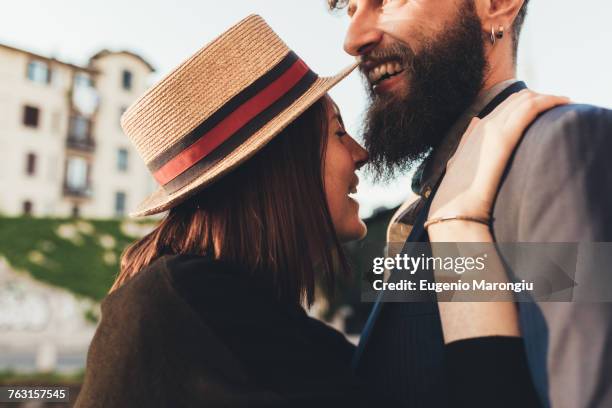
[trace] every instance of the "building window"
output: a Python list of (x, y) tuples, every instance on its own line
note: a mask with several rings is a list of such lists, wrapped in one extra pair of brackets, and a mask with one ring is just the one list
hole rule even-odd
[(29, 106), (25, 106), (24, 109), (23, 120), (23, 124), (26, 126), (30, 127), (37, 128), (39, 124), (39, 109), (35, 107)]
[(82, 72), (80, 72), (75, 74), (74, 79), (74, 86), (77, 88), (90, 88), (93, 86), (91, 78), (86, 74)]
[(28, 216), (32, 215), (33, 209), (33, 205), (31, 201), (27, 200), (28, 201), (24, 201), (22, 206), (24, 215)]
[(131, 90), (132, 88), (132, 73), (128, 70), (123, 70), (122, 73), (122, 88), (125, 90)]
[(26, 161), (26, 175), (31, 176), (35, 175), (36, 169), (36, 155), (33, 153), (28, 153)]
[(70, 119), (70, 126), (69, 135), (70, 139), (77, 141), (83, 142), (89, 140), (89, 135), (90, 121), (86, 117), (80, 116), (72, 116)]
[(73, 74), (72, 95), (71, 99), (74, 110), (83, 116), (90, 117), (96, 112), (99, 106), (100, 99), (97, 91), (93, 86), (93, 82), (90, 76), (82, 72)]
[(77, 192), (86, 190), (88, 182), (88, 165), (87, 161), (83, 158), (79, 157), (70, 157), (67, 162), (66, 185), (69, 190)]
[(32, 81), (37, 83), (46, 84), (50, 83), (51, 79), (51, 71), (49, 68), (47, 63), (37, 60), (33, 60), (28, 63), (27, 70), (27, 78)]
[(117, 217), (121, 217), (125, 215), (126, 199), (126, 193), (124, 192), (116, 192), (115, 197), (115, 214)]
[(117, 169), (121, 172), (126, 172), (128, 169), (128, 150), (124, 148), (121, 148), (117, 150)]

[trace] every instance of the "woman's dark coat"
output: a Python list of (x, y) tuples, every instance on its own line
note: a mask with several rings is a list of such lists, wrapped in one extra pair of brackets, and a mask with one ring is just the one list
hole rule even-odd
[(349, 362), (354, 350), (342, 335), (320, 322), (307, 316), (302, 308), (279, 303), (265, 286), (226, 264), (203, 257), (189, 256), (164, 256), (142, 271), (122, 287), (106, 297), (102, 304), (102, 319), (89, 349), (86, 376), (76, 407), (235, 407), (372, 406), (359, 383), (350, 370)]

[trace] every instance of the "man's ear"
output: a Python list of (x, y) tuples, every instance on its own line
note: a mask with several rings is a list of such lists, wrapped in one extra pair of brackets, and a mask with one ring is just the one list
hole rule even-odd
[(477, 12), (481, 21), (483, 30), (488, 33), (489, 33), (493, 27), (495, 31), (502, 27), (506, 33), (510, 32), (518, 13), (523, 5), (524, 0), (476, 0), (477, 8)]

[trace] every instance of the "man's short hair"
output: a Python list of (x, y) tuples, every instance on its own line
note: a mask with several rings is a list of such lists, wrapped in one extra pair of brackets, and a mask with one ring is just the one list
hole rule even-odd
[[(525, 0), (515, 19), (513, 27), (512, 37), (514, 44), (515, 54), (518, 47), (518, 41), (520, 34), (527, 12), (527, 7), (530, 0)], [(328, 5), (331, 10), (344, 8), (349, 4), (349, 0), (327, 0)]]
[(515, 43), (515, 49), (517, 48), (519, 36), (527, 13), (527, 7), (530, 0), (525, 0), (515, 19), (513, 27), (513, 39)]

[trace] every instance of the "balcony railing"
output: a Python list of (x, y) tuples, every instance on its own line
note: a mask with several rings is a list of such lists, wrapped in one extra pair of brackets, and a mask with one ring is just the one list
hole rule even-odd
[(92, 136), (92, 124), (90, 118), (79, 115), (71, 115), (70, 120), (67, 138), (67, 147), (78, 150), (88, 152), (92, 152), (95, 148), (95, 142)]
[(92, 192), (91, 186), (77, 187), (65, 185), (64, 184), (63, 189), (64, 196), (70, 197), (81, 198), (91, 198)]
[(95, 141), (91, 138), (81, 138), (69, 135), (66, 141), (66, 146), (69, 148), (82, 151), (89, 152), (93, 152), (95, 149)]

